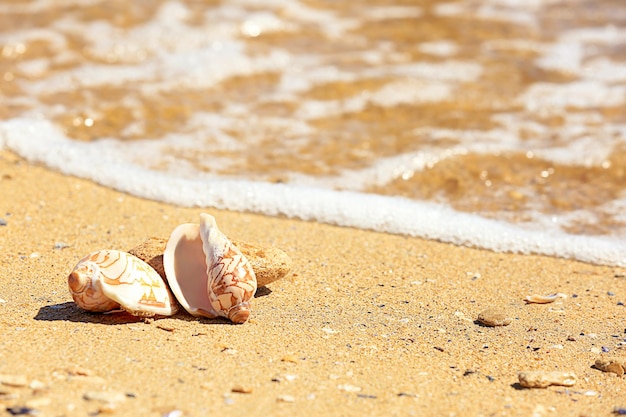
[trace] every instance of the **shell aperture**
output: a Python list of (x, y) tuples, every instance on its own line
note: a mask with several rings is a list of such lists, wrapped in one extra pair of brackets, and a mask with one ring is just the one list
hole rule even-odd
[(201, 224), (182, 224), (173, 231), (167, 243), (163, 258), (163, 264), (168, 283), (182, 306), (192, 315), (213, 318), (220, 316), (225, 317), (236, 323), (244, 323), (249, 318), (251, 301), (257, 288), (256, 277), (250, 263), (234, 244), (219, 230), (213, 217), (207, 214), (201, 214)]

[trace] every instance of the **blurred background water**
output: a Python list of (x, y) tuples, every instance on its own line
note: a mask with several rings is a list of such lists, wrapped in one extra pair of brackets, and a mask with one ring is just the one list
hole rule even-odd
[(144, 197), (176, 203), (262, 212), (419, 236), (492, 249), (542, 253), (610, 264), (626, 264), (626, 3), (621, 0), (348, 1), (314, 0), (137, 0), (0, 0), (0, 146), (59, 170)]

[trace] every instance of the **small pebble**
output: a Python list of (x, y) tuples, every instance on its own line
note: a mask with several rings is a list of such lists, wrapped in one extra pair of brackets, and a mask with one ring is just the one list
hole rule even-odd
[(73, 366), (65, 369), (68, 375), (75, 376), (90, 376), (94, 373), (91, 370), (84, 368), (80, 366)]
[(0, 218), (0, 226), (7, 226), (7, 224), (8, 224), (6, 220), (2, 218)]
[(127, 398), (125, 394), (120, 392), (110, 391), (86, 391), (83, 396), (84, 399), (90, 401), (98, 401), (108, 403), (116, 403), (123, 402)]
[(283, 362), (298, 363), (298, 359), (297, 356), (290, 354), (288, 354), (284, 356), (281, 358), (282, 363)]
[(38, 414), (38, 410), (29, 407), (19, 406), (15, 406), (13, 407), (8, 407), (7, 406), (6, 411), (12, 415), (16, 416), (17, 415), (34, 415)]
[(355, 392), (353, 393), (359, 392), (363, 389), (360, 387), (348, 384), (339, 384), (337, 388), (342, 391), (349, 392)]
[(602, 352), (606, 353), (609, 352), (610, 349), (607, 347), (606, 346), (602, 346), (601, 348)]
[(236, 393), (249, 394), (253, 392), (253, 388), (248, 386), (233, 386), (235, 387), (231, 388), (231, 392)]
[(618, 359), (612, 358), (601, 358), (596, 360), (594, 366), (601, 371), (606, 372), (614, 373), (620, 377), (626, 373), (626, 360), (623, 361)]
[(280, 395), (276, 398), (278, 402), (292, 403), (295, 402), (295, 397), (294, 397), (290, 395)]
[(156, 327), (159, 329), (169, 332), (173, 332), (177, 329), (175, 327), (161, 324), (157, 324)]
[(46, 384), (38, 380), (34, 380), (29, 384), (29, 388), (33, 390), (34, 391), (40, 391), (44, 390), (48, 388)]
[(98, 415), (103, 414), (112, 414), (116, 411), (117, 405), (116, 403), (103, 403), (98, 407), (97, 412)]
[(620, 415), (626, 415), (626, 407), (615, 407), (613, 410), (613, 414)]
[(607, 295), (613, 297), (611, 296), (615, 296), (615, 293), (611, 291), (609, 291), (608, 290)]
[(8, 375), (0, 375), (0, 384), (13, 387), (24, 387), (28, 385), (28, 381), (25, 375)]
[(551, 371), (527, 371), (525, 372), (520, 372), (518, 375), (519, 382), (522, 387), (531, 388), (545, 388), (552, 385), (565, 386), (573, 386), (576, 382), (576, 378), (575, 374), (571, 372)]
[(63, 242), (56, 242), (54, 245), (54, 249), (59, 250), (64, 249), (69, 247), (69, 245), (67, 243)]
[(477, 321), (481, 324), (488, 327), (505, 326), (509, 325), (511, 322), (511, 318), (508, 317), (504, 311), (497, 309), (492, 308), (482, 311), (478, 316)]

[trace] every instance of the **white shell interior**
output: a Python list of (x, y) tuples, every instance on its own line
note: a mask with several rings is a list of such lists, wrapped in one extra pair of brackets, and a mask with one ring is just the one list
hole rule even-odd
[(191, 314), (195, 316), (203, 316), (213, 318), (217, 316), (212, 307), (207, 294), (208, 282), (207, 269), (199, 225), (195, 224), (182, 224), (173, 231), (168, 241), (163, 258), (164, 269), (170, 288), (182, 306)]
[[(151, 316), (156, 314), (166, 316), (170, 316), (176, 312), (176, 307), (172, 302), (171, 295), (162, 279), (156, 271), (141, 259), (127, 253), (116, 251), (124, 262), (116, 262), (111, 264), (107, 270), (103, 270), (101, 278), (98, 283), (106, 296), (120, 304), (121, 308), (135, 315), (142, 316)], [(107, 274), (120, 277), (117, 283), (109, 283), (103, 277)]]

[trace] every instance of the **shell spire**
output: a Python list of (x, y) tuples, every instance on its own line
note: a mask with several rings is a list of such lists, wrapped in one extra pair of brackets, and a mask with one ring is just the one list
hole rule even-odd
[(208, 279), (207, 287), (210, 304), (216, 315), (226, 317), (235, 323), (244, 323), (250, 316), (250, 301), (253, 297), (257, 287), (256, 277), (251, 265), (241, 251), (219, 230), (213, 216), (206, 214), (201, 214), (200, 229), (200, 234), (203, 244), (203, 251), (205, 255)]

